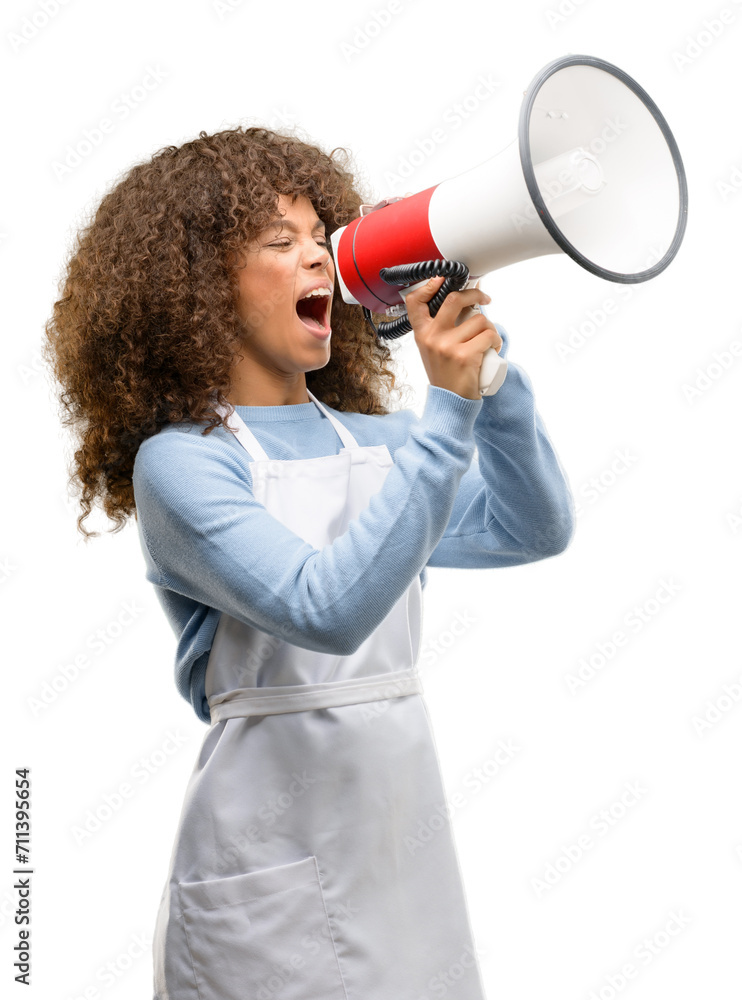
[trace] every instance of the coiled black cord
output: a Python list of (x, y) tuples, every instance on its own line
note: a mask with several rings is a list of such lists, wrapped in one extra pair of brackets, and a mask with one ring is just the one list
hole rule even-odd
[[(436, 259), (381, 269), (379, 275), (386, 283), (399, 286), (410, 285), (419, 281), (442, 275), (446, 276), (444, 282), (428, 304), (431, 317), (435, 317), (449, 292), (461, 290), (468, 282), (469, 272), (468, 266), (458, 260)], [(412, 326), (406, 313), (388, 322), (381, 322), (377, 328), (372, 319), (370, 310), (364, 306), (363, 311), (365, 318), (378, 337), (385, 339), (395, 339), (412, 330)]]

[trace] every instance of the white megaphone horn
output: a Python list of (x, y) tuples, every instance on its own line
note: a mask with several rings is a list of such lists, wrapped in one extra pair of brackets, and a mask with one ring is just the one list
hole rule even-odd
[[(528, 258), (563, 252), (595, 275), (615, 282), (636, 283), (658, 276), (676, 255), (686, 228), (688, 195), (685, 174), (677, 144), (661, 112), (640, 85), (618, 67), (592, 56), (570, 55), (547, 64), (530, 83), (521, 106), (517, 139), (500, 153), (469, 170), (414, 195), (382, 202), (331, 235), (340, 291), (346, 303), (362, 304), (370, 321), (370, 312), (398, 314), (405, 295), (418, 282), (400, 290), (379, 277), (382, 268), (433, 260), (461, 261), (468, 269), (471, 282), (489, 272)], [(508, 365), (492, 348), (486, 352), (480, 373), (481, 395), (496, 393), (504, 378)]]

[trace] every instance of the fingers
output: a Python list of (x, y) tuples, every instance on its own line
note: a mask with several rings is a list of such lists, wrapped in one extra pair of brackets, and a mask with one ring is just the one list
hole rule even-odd
[(405, 303), (420, 354), (432, 385), (448, 389), (467, 398), (480, 398), (478, 379), (484, 355), (492, 347), (498, 353), (502, 345), (502, 340), (494, 324), (479, 310), (471, 307), (490, 302), (491, 298), (475, 286), (447, 296), (435, 317), (431, 317), (428, 304), (445, 280), (441, 275), (421, 284), (405, 294)]
[(478, 288), (471, 288), (460, 291), (449, 293), (440, 308), (437, 315), (443, 324), (454, 325), (459, 315), (464, 309), (477, 304), (487, 304), (491, 302), (491, 297)]
[(495, 340), (492, 345), (498, 354), (503, 345), (503, 340), (496, 328), (495, 329)]
[(445, 280), (444, 276), (438, 276), (430, 279), (421, 286), (410, 291), (405, 297), (405, 304), (413, 329), (431, 319), (428, 303), (435, 295)]
[(468, 346), (472, 344), (484, 345), (483, 350), (492, 347), (498, 352), (502, 346), (503, 342), (494, 324), (479, 314), (476, 314), (460, 324), (456, 329), (461, 338), (461, 342)]
[[(454, 325), (459, 314), (463, 309), (476, 304), (487, 304), (491, 302), (491, 297), (478, 288), (474, 287), (458, 292), (450, 292), (446, 297), (437, 314), (445, 324)], [(405, 304), (413, 324), (417, 318), (431, 317), (429, 310), (423, 311), (422, 306), (427, 305), (441, 287), (445, 278), (440, 275), (429, 280), (419, 287), (414, 289), (405, 296)]]
[(502, 340), (494, 324), (481, 314), (474, 314), (455, 327), (453, 332), (457, 335), (458, 344), (466, 344), (468, 348), (473, 344), (479, 345), (484, 344), (483, 350), (492, 346), (498, 353), (502, 345)]
[(502, 345), (502, 340), (495, 330), (486, 329), (473, 337), (467, 341), (467, 347), (471, 350), (472, 354), (479, 353), (482, 355), (490, 348), (494, 348), (497, 353)]
[(493, 323), (479, 310), (470, 310), (473, 305), (491, 303), (491, 297), (476, 287), (457, 292), (452, 292), (446, 297), (435, 318), (431, 317), (428, 304), (442, 285), (444, 278), (439, 276), (429, 280), (406, 295), (405, 303), (410, 321), (417, 336), (424, 332), (433, 337), (444, 334), (451, 336), (458, 342), (466, 341), (482, 330), (491, 330), (496, 340), (494, 345), (499, 352), (502, 342)]

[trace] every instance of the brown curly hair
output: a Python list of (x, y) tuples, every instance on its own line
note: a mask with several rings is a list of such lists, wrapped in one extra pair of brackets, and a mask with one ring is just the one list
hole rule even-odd
[[(45, 327), (44, 357), (56, 378), (63, 423), (72, 427), (77, 438), (69, 483), (77, 488), (81, 511), (76, 524), (86, 538), (99, 534), (83, 526), (97, 499), (117, 532), (136, 511), (132, 483), (135, 455), (141, 442), (170, 422), (206, 422), (205, 434), (221, 423), (213, 402), (226, 403), (231, 366), (237, 355), (243, 327), (236, 310), (237, 268), (241, 250), (276, 217), (279, 194), (307, 196), (330, 234), (356, 217), (363, 199), (356, 186), (347, 151), (337, 147), (329, 155), (291, 132), (237, 127), (158, 150), (148, 162), (135, 165), (104, 196), (91, 221), (80, 230), (63, 275), (61, 294)], [(332, 352), (327, 366), (306, 374), (307, 387), (334, 409), (372, 414), (387, 413), (381, 397), (396, 385), (389, 348), (374, 336), (358, 307), (346, 304), (336, 293), (332, 308)]]

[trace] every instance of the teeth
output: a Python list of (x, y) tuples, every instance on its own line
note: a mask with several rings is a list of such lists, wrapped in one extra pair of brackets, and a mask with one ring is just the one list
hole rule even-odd
[(307, 294), (302, 298), (309, 298), (328, 297), (331, 295), (331, 291), (326, 288), (318, 288)]

